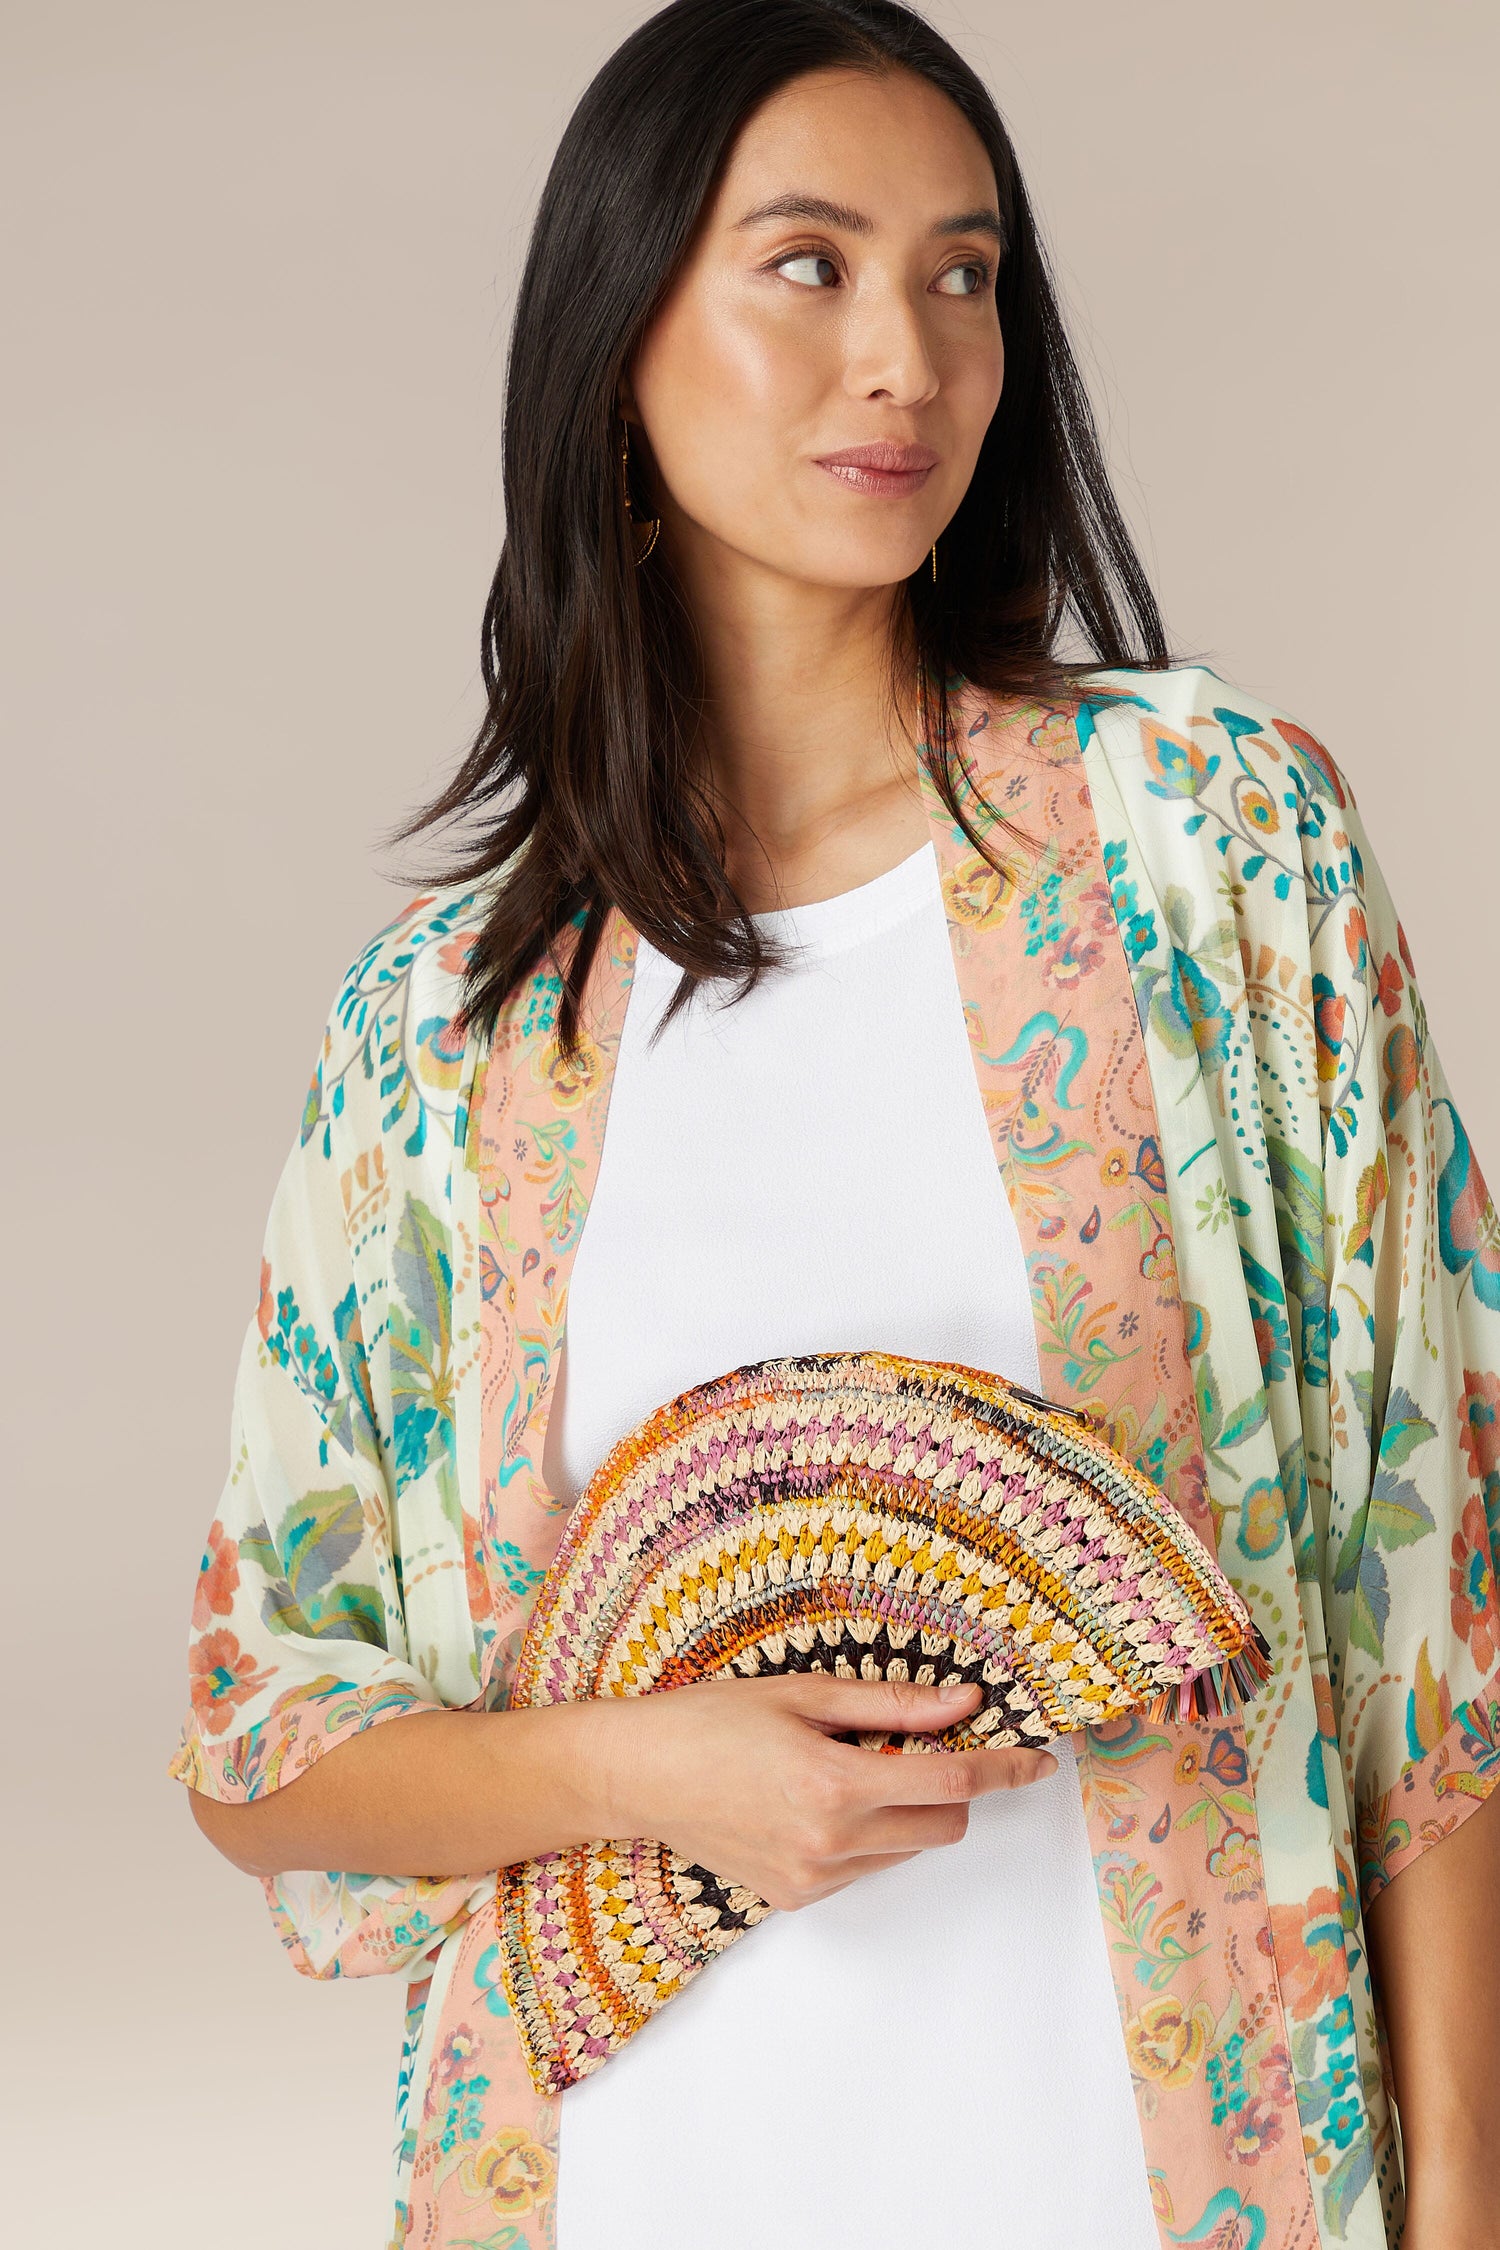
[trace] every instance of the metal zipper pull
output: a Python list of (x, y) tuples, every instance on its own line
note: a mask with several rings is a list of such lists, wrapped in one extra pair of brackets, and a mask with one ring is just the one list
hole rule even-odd
[(1090, 1418), (1081, 1410), (1068, 1407), (1010, 1379), (1003, 1379), (1007, 1390), (1022, 1400), (1046, 1411), (1056, 1413), (1086, 1424)]

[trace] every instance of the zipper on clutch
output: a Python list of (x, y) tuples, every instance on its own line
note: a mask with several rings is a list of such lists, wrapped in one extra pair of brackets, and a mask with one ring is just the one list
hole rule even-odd
[(1089, 1417), (1081, 1410), (1068, 1407), (1010, 1379), (1004, 1379), (1007, 1390), (1024, 1401), (1044, 1410), (1062, 1415), (1083, 1423), (1089, 1422)]

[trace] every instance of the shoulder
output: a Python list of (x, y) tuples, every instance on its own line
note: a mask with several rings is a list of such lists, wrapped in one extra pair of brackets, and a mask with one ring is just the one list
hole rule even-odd
[(1078, 733), (1096, 802), (1111, 806), (1105, 861), (1152, 885), (1178, 927), (1227, 928), (1227, 906), (1245, 958), (1301, 963), (1320, 994), (1342, 991), (1360, 1008), (1363, 986), (1388, 1013), (1401, 976), (1412, 977), (1411, 952), (1346, 771), (1323, 742), (1288, 711), (1195, 664), (1155, 673), (1141, 669), (1091, 673), (1079, 682)]
[(400, 908), (363, 943), (339, 976), (304, 1105), (301, 1132), (303, 1146), (318, 1136), (324, 1156), (332, 1156), (335, 1133), (364, 1150), (392, 1136), (410, 1156), (423, 1153), (436, 1130), (450, 1142), (462, 1122), (469, 1036), (460, 1012), (464, 972), (472, 945), (492, 902), (494, 877), (477, 882), (440, 884), (409, 895)]
[(333, 1018), (355, 1036), (362, 1036), (370, 1017), (388, 1016), (396, 1007), (417, 1007), (425, 1017), (437, 1011), (450, 1018), (457, 1010), (469, 949), (493, 899), (493, 877), (481, 883), (439, 885), (410, 895), (392, 918), (380, 926), (360, 948), (341, 975), (332, 1011)]
[(1092, 671), (1080, 680), (1079, 735), (1086, 751), (1094, 742), (1113, 771), (1138, 765), (1146, 794), (1167, 801), (1244, 792), (1244, 782), (1257, 783), (1272, 794), (1274, 805), (1292, 810), (1301, 802), (1321, 804), (1342, 813), (1354, 809), (1355, 797), (1347, 775), (1325, 743), (1284, 707), (1225, 680), (1203, 664), (1158, 669), (1128, 668)]
[(1154, 671), (1138, 668), (1087, 673), (1078, 682), (1077, 734), (1099, 798), (1117, 801), (1148, 865), (1162, 877), (1221, 895), (1226, 880), (1233, 888), (1237, 914), (1266, 942), (1282, 944), (1299, 908), (1321, 923), (1341, 900), (1356, 906), (1368, 878), (1378, 872), (1347, 773), (1323, 741), (1285, 707), (1244, 690), (1201, 664)]

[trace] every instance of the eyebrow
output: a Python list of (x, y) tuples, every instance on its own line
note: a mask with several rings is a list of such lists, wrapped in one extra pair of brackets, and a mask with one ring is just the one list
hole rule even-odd
[[(875, 233), (875, 224), (868, 216), (852, 208), (818, 196), (790, 192), (757, 206), (735, 223), (738, 230), (774, 219), (801, 219), (866, 237)], [(986, 207), (977, 208), (937, 220), (930, 231), (935, 235), (952, 236), (968, 233), (984, 233), (1003, 248), (1004, 235), (997, 213)]]

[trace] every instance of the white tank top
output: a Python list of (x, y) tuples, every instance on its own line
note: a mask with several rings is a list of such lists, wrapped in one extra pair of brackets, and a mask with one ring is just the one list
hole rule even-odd
[[(860, 2250), (903, 2241), (945, 2250), (1159, 2250), (1071, 1743), (1060, 1737), (1054, 1775), (972, 1801), (966, 1838), (868, 1874), (822, 1901), (769, 1916), (676, 1996), (615, 2057), (561, 2096), (557, 2250)], [(869, 1348), (961, 1361), (1042, 1389), (1023, 1251), (982, 1112), (931, 841), (884, 874), (834, 898), (755, 917), (800, 956), (732, 1005), (733, 982), (701, 989), (652, 1048), (648, 1042), (680, 972), (643, 940), (626, 1012), (597, 1180), (570, 1282), (562, 1385), (548, 1425), (547, 1480), (570, 1503), (619, 1436), (680, 1390), (766, 1355)]]

